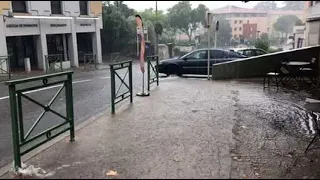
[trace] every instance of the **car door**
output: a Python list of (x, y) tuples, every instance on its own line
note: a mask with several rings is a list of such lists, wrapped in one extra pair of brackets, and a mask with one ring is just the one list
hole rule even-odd
[(184, 63), (182, 63), (182, 68), (183, 74), (201, 74), (202, 70), (203, 72), (203, 67), (205, 60), (206, 62), (207, 56), (207, 51), (205, 50), (199, 50), (197, 51), (196, 51), (183, 58), (184, 59)]

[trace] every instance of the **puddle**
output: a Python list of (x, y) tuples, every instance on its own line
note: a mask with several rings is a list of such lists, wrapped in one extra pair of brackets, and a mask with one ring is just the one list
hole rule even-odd
[[(310, 112), (307, 112), (303, 106), (308, 95), (307, 93), (294, 91), (278, 92), (277, 93), (258, 90), (258, 92), (256, 88), (251, 89), (247, 88), (242, 90), (239, 94), (240, 103), (239, 104), (239, 111), (243, 112), (244, 114), (253, 115), (260, 119), (267, 121), (270, 126), (275, 129), (279, 130), (284, 131), (292, 135), (301, 137), (301, 135), (309, 137), (315, 133), (315, 125), (312, 119)], [(318, 123), (320, 118), (320, 113), (314, 113), (317, 118)]]

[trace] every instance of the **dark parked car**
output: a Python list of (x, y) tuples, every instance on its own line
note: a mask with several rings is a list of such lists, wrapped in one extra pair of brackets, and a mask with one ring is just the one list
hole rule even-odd
[[(208, 53), (208, 49), (199, 49), (194, 51), (193, 51), (186, 54), (180, 57), (171, 59), (163, 60), (160, 61), (158, 69), (160, 74), (161, 73), (167, 74), (168, 77), (171, 74), (181, 75), (184, 74), (200, 74), (204, 75), (207, 74)], [(229, 61), (236, 60), (234, 59), (246, 58), (246, 56), (227, 50), (219, 49), (211, 49), (210, 52), (210, 66), (215, 63), (219, 63)]]

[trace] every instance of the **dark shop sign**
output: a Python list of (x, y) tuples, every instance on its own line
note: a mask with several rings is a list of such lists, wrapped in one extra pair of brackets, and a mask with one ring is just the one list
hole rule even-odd
[(38, 27), (38, 25), (36, 24), (7, 24), (6, 27), (8, 28), (12, 28), (27, 27)]
[(50, 24), (50, 27), (63, 27), (67, 26), (67, 24)]
[(80, 26), (91, 26), (91, 24), (80, 24)]

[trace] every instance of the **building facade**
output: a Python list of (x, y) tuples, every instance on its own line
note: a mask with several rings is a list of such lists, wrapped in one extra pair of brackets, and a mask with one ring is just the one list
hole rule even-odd
[[(238, 39), (247, 38), (252, 36), (253, 39), (257, 38), (260, 34), (266, 33), (272, 36), (280, 37), (279, 32), (274, 31), (273, 25), (279, 17), (286, 15), (295, 15), (303, 21), (304, 21), (304, 11), (259, 11), (254, 9), (242, 8), (234, 6), (227, 6), (221, 8), (215, 9), (211, 11), (214, 16), (222, 16), (229, 20), (230, 25), (232, 29), (232, 35), (233, 39)], [(253, 29), (257, 29), (253, 32), (252, 31)]]
[[(84, 54), (94, 54), (98, 63), (102, 63), (102, 56), (100, 30), (102, 29), (102, 1), (0, 1), (0, 15), (3, 19), (0, 23), (0, 56), (10, 56), (10, 69), (24, 69), (24, 59), (29, 57), (32, 70), (46, 70), (45, 60), (48, 55), (59, 55), (63, 58), (63, 67), (78, 67), (83, 58)], [(2, 67), (3, 70), (8, 67)]]
[(319, 36), (320, 30), (320, 1), (306, 1), (305, 4), (305, 11), (306, 25), (305, 38), (305, 42), (306, 46), (308, 46), (319, 45), (320, 43), (320, 34)]

